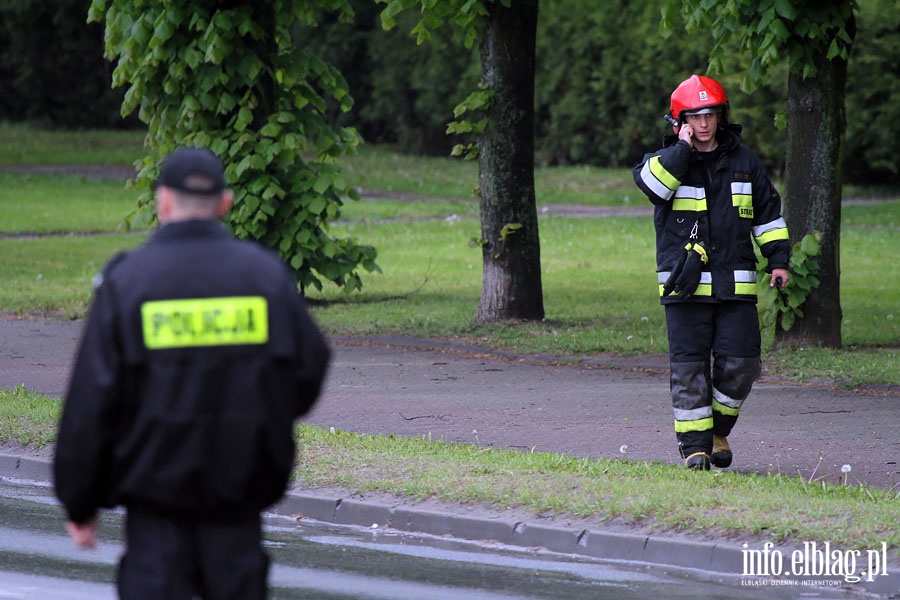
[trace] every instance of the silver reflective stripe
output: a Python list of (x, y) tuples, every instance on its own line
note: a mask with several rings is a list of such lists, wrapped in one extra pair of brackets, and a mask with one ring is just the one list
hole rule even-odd
[(681, 198), (697, 200), (703, 200), (706, 198), (705, 189), (701, 187), (697, 187), (684, 185), (680, 185), (676, 191), (675, 196), (677, 198)]
[(674, 408), (674, 416), (677, 421), (694, 421), (712, 417), (713, 415), (711, 405), (694, 409), (682, 409)]
[[(711, 272), (703, 271), (705, 272), (701, 272), (700, 281), (701, 284), (712, 284), (712, 277)], [(672, 273), (668, 271), (658, 272), (658, 284), (665, 284)]]
[(672, 208), (676, 210), (693, 211), (698, 212), (707, 210), (707, 205), (705, 189), (701, 187), (697, 187), (682, 185), (676, 190)]
[(656, 177), (651, 170), (650, 162), (654, 159), (658, 159), (658, 157), (653, 157), (643, 165), (641, 172), (641, 179), (654, 194), (665, 200), (670, 200), (674, 194), (674, 190), (671, 190)]
[(757, 279), (757, 272), (749, 270), (736, 270), (734, 273), (734, 279), (735, 283), (756, 283)]
[(754, 237), (759, 237), (767, 232), (777, 229), (786, 228), (786, 223), (783, 218), (779, 218), (763, 225), (756, 226), (752, 228), (752, 233)]
[(723, 393), (714, 387), (713, 388), (713, 398), (721, 404), (727, 407), (735, 409), (740, 409), (742, 405), (744, 400), (740, 399), (735, 399), (728, 396)]
[(750, 182), (732, 182), (731, 185), (732, 195), (752, 195), (752, 187)]

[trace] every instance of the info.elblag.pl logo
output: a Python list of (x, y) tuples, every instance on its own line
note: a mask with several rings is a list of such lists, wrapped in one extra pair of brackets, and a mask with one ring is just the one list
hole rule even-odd
[[(880, 549), (842, 551), (831, 546), (830, 542), (818, 543), (814, 541), (804, 541), (801, 547), (788, 553), (774, 548), (773, 542), (766, 542), (761, 550), (751, 549), (747, 543), (742, 544), (743, 566), (742, 577), (814, 578), (830, 578), (818, 580), (798, 580), (796, 584), (817, 585), (837, 585), (841, 583), (857, 583), (864, 580), (870, 582), (881, 576), (887, 576), (887, 544), (883, 541)], [(759, 585), (758, 581), (750, 585)]]

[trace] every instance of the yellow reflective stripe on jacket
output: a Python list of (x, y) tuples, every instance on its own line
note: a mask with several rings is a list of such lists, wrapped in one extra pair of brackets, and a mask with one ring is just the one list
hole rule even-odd
[(762, 246), (772, 241), (779, 240), (788, 240), (789, 236), (786, 224), (783, 218), (779, 218), (775, 220), (760, 226), (753, 227), (752, 230), (753, 235), (758, 245)]
[(691, 211), (699, 212), (707, 210), (706, 194), (704, 188), (682, 185), (676, 191), (672, 206), (672, 210)]
[(268, 306), (265, 297), (247, 296), (148, 301), (141, 305), (142, 328), (145, 347), (152, 350), (191, 347), (218, 346), (244, 344), (265, 344), (268, 340)]
[(641, 179), (650, 190), (659, 197), (665, 200), (669, 200), (672, 196), (679, 183), (662, 165), (658, 156), (652, 156), (644, 165), (641, 170)]
[[(696, 290), (691, 296), (712, 296), (712, 277), (711, 273), (707, 271), (701, 272), (700, 282)], [(664, 286), (670, 275), (670, 271), (657, 272), (659, 295), (662, 296), (664, 291)]]
[[(751, 295), (756, 296), (758, 292), (756, 281), (757, 281), (757, 275), (756, 271), (750, 270), (735, 270), (734, 275), (735, 295)], [(704, 270), (701, 274), (700, 283), (697, 289), (692, 295), (695, 296), (712, 296), (712, 273)], [(662, 296), (665, 284), (670, 275), (669, 271), (657, 272), (659, 294)]]
[(738, 208), (738, 213), (741, 218), (753, 218), (754, 212), (752, 197), (752, 185), (748, 182), (732, 182), (731, 186), (732, 198), (732, 202), (734, 207)]
[(748, 270), (734, 270), (735, 294), (742, 295), (757, 295), (757, 275), (756, 271)]

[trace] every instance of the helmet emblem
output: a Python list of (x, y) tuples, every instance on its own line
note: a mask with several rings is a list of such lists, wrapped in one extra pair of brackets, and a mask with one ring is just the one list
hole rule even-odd
[(700, 92), (699, 90), (699, 97), (701, 101), (706, 101), (708, 98), (707, 93), (705, 90), (701, 90)]

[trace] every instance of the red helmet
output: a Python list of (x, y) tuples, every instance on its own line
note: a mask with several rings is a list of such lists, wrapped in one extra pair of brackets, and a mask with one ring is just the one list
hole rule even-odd
[(727, 109), (728, 101), (727, 96), (722, 86), (716, 81), (705, 76), (693, 75), (678, 86), (672, 94), (670, 108), (672, 116), (680, 120), (683, 112), (705, 108), (721, 107), (723, 111)]

